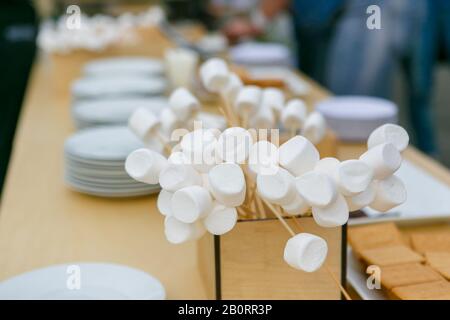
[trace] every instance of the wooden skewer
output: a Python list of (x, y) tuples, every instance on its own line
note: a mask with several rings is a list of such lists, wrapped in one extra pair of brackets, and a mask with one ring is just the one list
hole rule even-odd
[(170, 155), (172, 151), (172, 149), (167, 139), (158, 131), (157, 130), (155, 134), (160, 143), (163, 145), (164, 151), (167, 155)]
[[(325, 267), (326, 271), (330, 274), (333, 279), (335, 283), (337, 283), (340, 289), (340, 290), (346, 299), (347, 300), (352, 300), (347, 291), (342, 286), (340, 282), (336, 278), (334, 274), (327, 264), (325, 262)], [(294, 222), (297, 228), (301, 231), (303, 229), (295, 216), (293, 216), (292, 219)]]
[(295, 128), (291, 128), (290, 131), (290, 136), (291, 138), (295, 136), (296, 136), (297, 132), (297, 129)]
[(249, 115), (247, 111), (246, 111), (244, 112), (243, 112), (242, 116), (242, 120), (241, 124), (243, 128), (247, 128), (248, 127), (248, 123)]

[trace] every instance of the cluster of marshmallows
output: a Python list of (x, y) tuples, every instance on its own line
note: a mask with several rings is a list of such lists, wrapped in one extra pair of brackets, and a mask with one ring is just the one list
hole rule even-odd
[[(157, 200), (157, 207), (165, 217), (165, 235), (169, 242), (179, 243), (198, 238), (207, 231), (215, 235), (222, 235), (232, 230), (238, 219), (238, 208), (245, 203), (248, 190), (256, 183), (256, 196), (271, 207), (280, 206), (286, 215), (303, 215), (311, 210), (315, 222), (322, 227), (336, 227), (344, 225), (349, 217), (349, 212), (368, 206), (379, 211), (386, 211), (406, 201), (406, 192), (403, 183), (394, 174), (402, 162), (401, 152), (407, 147), (409, 140), (407, 132), (398, 125), (386, 124), (375, 130), (368, 139), (368, 150), (359, 159), (340, 161), (334, 158), (320, 158), (319, 152), (311, 141), (304, 136), (296, 135), (281, 145), (262, 139), (258, 141), (255, 131), (237, 126), (228, 128), (222, 132), (212, 129), (197, 129), (185, 134), (167, 158), (155, 151), (143, 148), (134, 151), (126, 158), (125, 169), (131, 177), (144, 183), (154, 184), (159, 183), (162, 189)], [(225, 63), (219, 59), (211, 59), (201, 66), (200, 75), (204, 85), (209, 90), (221, 94), (231, 102), (237, 114), (251, 113), (255, 105), (263, 105), (254, 97), (260, 95), (254, 87), (242, 87), (231, 95), (234, 75), (229, 72)], [(284, 260), (294, 268), (308, 272), (312, 272), (320, 268), (327, 256), (328, 246), (324, 239), (310, 233), (298, 233), (287, 241), (284, 252)], [(188, 119), (197, 108), (194, 98), (186, 89), (178, 89), (170, 98), (171, 109), (177, 117)], [(130, 128), (144, 139), (157, 135), (159, 122), (138, 110), (129, 120)]]
[(79, 18), (75, 16), (76, 13), (61, 16), (56, 22), (46, 21), (41, 25), (37, 41), (40, 48), (48, 52), (67, 53), (76, 49), (84, 49), (92, 51), (97, 51), (102, 50), (114, 44), (124, 41), (128, 42), (135, 41), (135, 36), (133, 33), (133, 28), (155, 26), (166, 17), (161, 8), (153, 7), (148, 10), (138, 14), (125, 13), (117, 17), (98, 14), (90, 17), (80, 13)]
[(246, 127), (262, 129), (267, 129), (278, 128), (280, 124), (293, 135), (299, 132), (315, 144), (319, 143), (324, 137), (326, 133), (326, 124), (325, 120), (321, 114), (317, 112), (313, 112), (308, 114), (306, 106), (302, 100), (294, 98), (286, 102), (284, 93), (280, 89), (271, 87), (263, 88), (253, 85), (248, 85), (244, 86), (239, 77), (234, 73), (229, 70), (227, 64), (222, 59), (216, 58), (212, 58), (205, 62), (200, 69), (200, 77), (205, 88), (211, 92), (220, 93), (230, 104), (233, 109), (232, 111), (241, 117), (247, 119)]
[[(257, 183), (258, 193), (269, 202), (281, 206), (287, 215), (301, 215), (311, 210), (315, 222), (322, 227), (335, 227), (343, 225), (348, 221), (349, 212), (361, 209), (367, 206), (379, 211), (384, 212), (403, 203), (406, 199), (406, 189), (401, 180), (394, 174), (400, 167), (402, 160), (401, 152), (408, 146), (409, 138), (407, 133), (402, 127), (392, 124), (386, 124), (373, 131), (368, 140), (368, 150), (358, 159), (340, 161), (334, 158), (326, 158), (320, 159), (318, 152), (312, 143), (303, 137), (295, 136), (278, 148), (279, 166), (273, 175), (257, 175)], [(292, 267), (306, 271), (314, 271), (321, 266), (327, 255), (327, 246), (324, 240), (314, 235), (302, 233), (291, 238), (286, 245), (284, 255), (285, 261)]]

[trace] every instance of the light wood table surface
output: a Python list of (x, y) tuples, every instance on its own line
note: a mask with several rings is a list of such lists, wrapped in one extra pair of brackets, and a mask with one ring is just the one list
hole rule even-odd
[[(63, 171), (63, 146), (65, 139), (75, 130), (70, 115), (70, 97), (67, 85), (76, 77), (85, 56), (59, 58), (57, 62), (40, 56), (35, 62), (23, 107), (0, 209), (0, 280), (34, 269), (54, 264), (80, 262), (107, 262), (118, 263), (141, 269), (157, 277), (165, 285), (168, 299), (203, 299), (206, 295), (197, 266), (197, 251), (195, 243), (172, 245), (166, 241), (163, 232), (163, 217), (156, 211), (155, 196), (131, 199), (105, 199), (79, 194), (64, 186)], [(408, 159), (423, 167), (438, 178), (450, 184), (450, 172), (443, 167), (414, 149), (410, 147), (405, 154)], [(151, 56), (160, 56), (171, 43), (156, 31), (151, 37), (152, 41), (139, 50)], [(364, 145), (339, 145), (339, 156), (343, 159), (359, 155), (364, 151)], [(313, 83), (311, 92), (306, 101), (312, 103), (328, 96), (328, 92)], [(122, 54), (128, 52), (117, 50), (114, 54)]]

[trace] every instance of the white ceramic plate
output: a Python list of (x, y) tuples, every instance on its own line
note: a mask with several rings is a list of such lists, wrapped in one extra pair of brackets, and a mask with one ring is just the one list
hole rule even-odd
[(323, 114), (329, 127), (336, 133), (341, 140), (354, 141), (365, 141), (369, 137), (370, 133), (378, 127), (386, 123), (397, 123), (397, 106), (392, 102), (384, 99), (364, 96), (340, 96), (330, 98), (319, 102), (316, 106), (316, 110)]
[(145, 107), (150, 111), (157, 115), (168, 105), (168, 100), (164, 97), (151, 97), (147, 98), (129, 98), (105, 99), (85, 101), (80, 101), (74, 104), (72, 108), (72, 115), (76, 122), (86, 126), (102, 125), (109, 124), (126, 125), (127, 122), (134, 110), (140, 107)]
[(114, 77), (107, 76), (103, 77), (95, 77), (83, 78), (75, 81), (72, 86), (72, 95), (78, 99), (93, 99), (113, 97), (133, 97), (159, 95), (163, 94), (167, 87), (167, 83), (165, 79), (158, 77), (154, 78), (133, 76), (134, 77)]
[(65, 143), (65, 154), (69, 157), (89, 160), (100, 161), (105, 161), (107, 166), (108, 161), (117, 161), (117, 163), (109, 163), (112, 165), (120, 166), (129, 154), (134, 150), (143, 146), (137, 137), (126, 127), (97, 127), (82, 130), (77, 132), (67, 139)]
[[(57, 265), (36, 270), (16, 276), (0, 283), (0, 300), (14, 299), (23, 300), (37, 299), (42, 300), (119, 300), (125, 299), (148, 300), (158, 300), (165, 299), (165, 290), (161, 283), (155, 278), (148, 274), (140, 270), (117, 264), (97, 263), (75, 263), (71, 264)], [(79, 290), (67, 284), (77, 284), (73, 281), (75, 275), (79, 275), (80, 286)], [(69, 266), (74, 266), (72, 270)]]
[(66, 182), (69, 187), (78, 192), (90, 195), (101, 197), (121, 198), (143, 196), (153, 194), (159, 191), (160, 189), (159, 185), (145, 187), (145, 188), (126, 189), (120, 188), (116, 190), (110, 187), (95, 187), (89, 186), (83, 183), (79, 183), (72, 180), (66, 177)]
[(86, 64), (84, 68), (84, 73), (91, 76), (106, 75), (117, 75), (140, 74), (157, 74), (159, 75), (164, 73), (164, 64), (162, 60), (143, 57), (122, 57), (118, 58), (98, 59)]

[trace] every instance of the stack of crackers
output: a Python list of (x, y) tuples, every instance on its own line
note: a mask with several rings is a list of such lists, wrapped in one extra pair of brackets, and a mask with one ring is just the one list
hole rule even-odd
[(380, 279), (382, 287), (391, 298), (406, 300), (422, 300), (426, 299), (437, 300), (450, 300), (450, 236), (449, 232), (421, 233), (412, 233), (408, 235), (403, 235), (394, 223), (381, 223), (366, 226), (352, 227), (349, 231), (348, 239), (355, 255), (361, 259), (367, 266), (372, 265), (378, 266), (381, 272)]

